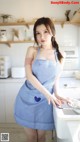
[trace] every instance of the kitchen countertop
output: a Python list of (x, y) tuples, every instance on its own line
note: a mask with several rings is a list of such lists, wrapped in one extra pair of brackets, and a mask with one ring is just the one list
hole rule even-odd
[(80, 89), (80, 80), (77, 79), (73, 77), (62, 77), (61, 79), (60, 77), (60, 81), (59, 84), (61, 88), (74, 88), (79, 87)]
[(80, 121), (80, 114), (79, 114), (75, 112), (70, 108), (61, 108), (63, 109), (59, 108), (54, 108), (54, 115), (56, 112), (58, 118), (59, 117), (60, 119), (67, 120), (75, 120), (73, 121), (78, 120)]
[(10, 78), (0, 79), (0, 83), (13, 82), (23, 82), (27, 79), (25, 78), (14, 78), (8, 77)]
[[(80, 87), (80, 80), (77, 79), (72, 77), (61, 77), (60, 80), (60, 87), (62, 88), (65, 87), (63, 88), (68, 88), (71, 87), (69, 88), (73, 87), (75, 88), (76, 87)], [(7, 77), (9, 78), (1, 79), (0, 77), (0, 83), (7, 82), (23, 82), (27, 79), (25, 78), (17, 78)]]

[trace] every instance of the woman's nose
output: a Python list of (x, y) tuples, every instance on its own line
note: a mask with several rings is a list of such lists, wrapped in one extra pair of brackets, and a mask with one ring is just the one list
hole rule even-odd
[(42, 33), (41, 35), (41, 39), (44, 39), (44, 35)]

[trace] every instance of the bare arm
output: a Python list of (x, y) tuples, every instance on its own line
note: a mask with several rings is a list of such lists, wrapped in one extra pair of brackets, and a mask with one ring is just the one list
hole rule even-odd
[(56, 77), (54, 86), (54, 90), (56, 97), (59, 93), (59, 81), (61, 74), (63, 70), (64, 63), (64, 59), (62, 59), (61, 64), (61, 73), (60, 71), (57, 77)]
[(65, 60), (65, 55), (64, 53), (64, 58), (62, 59), (61, 66), (61, 71), (58, 75), (55, 81), (54, 88), (54, 93), (56, 97), (60, 100), (61, 100), (61, 103), (67, 102), (67, 99), (64, 97), (60, 97), (60, 95), (59, 91), (60, 93), (59, 88), (59, 82), (61, 74), (62, 73)]
[(32, 73), (32, 63), (34, 59), (34, 54), (35, 50), (34, 52), (35, 49), (33, 47), (29, 47), (27, 51), (26, 57), (25, 60), (25, 65), (26, 77), (29, 82), (38, 90), (47, 98), (49, 105), (51, 101), (54, 105), (54, 101), (55, 101), (53, 97), (52, 99), (52, 95), (50, 93), (39, 81)]

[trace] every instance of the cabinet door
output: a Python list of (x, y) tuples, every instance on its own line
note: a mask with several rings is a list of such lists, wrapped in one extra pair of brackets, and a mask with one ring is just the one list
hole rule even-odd
[(19, 82), (14, 83), (16, 82), (9, 82), (11, 83), (7, 83), (5, 87), (6, 93), (6, 123), (11, 123), (15, 122), (14, 117), (14, 105), (15, 99), (21, 86), (22, 86), (22, 83), (21, 82), (17, 83)]
[(6, 121), (5, 118), (5, 84), (4, 83), (0, 83), (0, 123), (2, 123)]

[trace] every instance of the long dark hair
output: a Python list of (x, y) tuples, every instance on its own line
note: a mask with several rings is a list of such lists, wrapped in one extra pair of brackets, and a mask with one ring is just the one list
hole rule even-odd
[(59, 50), (59, 48), (58, 44), (55, 39), (55, 28), (53, 23), (50, 18), (45, 17), (47, 18), (43, 17), (41, 18), (40, 18), (35, 22), (33, 30), (35, 42), (38, 44), (36, 36), (36, 30), (37, 26), (44, 24), (47, 30), (49, 31), (49, 26), (50, 28), (50, 29), (53, 35), (51, 39), (52, 45), (56, 50), (58, 59), (60, 62), (63, 57)]

